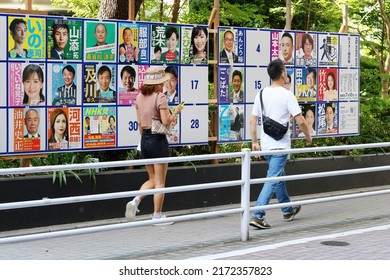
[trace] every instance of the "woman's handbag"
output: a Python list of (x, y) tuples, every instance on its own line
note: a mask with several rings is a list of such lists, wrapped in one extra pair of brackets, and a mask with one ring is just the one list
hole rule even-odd
[(260, 98), (262, 110), (262, 120), (263, 128), (265, 133), (270, 136), (277, 141), (283, 138), (287, 131), (289, 126), (289, 122), (285, 125), (283, 125), (276, 121), (264, 115), (262, 95), (262, 89), (260, 93)]
[(171, 128), (169, 124), (165, 126), (161, 121), (162, 120), (156, 117), (157, 113), (157, 99), (159, 95), (158, 93), (156, 96), (154, 110), (153, 109), (152, 121), (152, 125), (151, 130), (152, 134), (160, 134), (171, 135)]

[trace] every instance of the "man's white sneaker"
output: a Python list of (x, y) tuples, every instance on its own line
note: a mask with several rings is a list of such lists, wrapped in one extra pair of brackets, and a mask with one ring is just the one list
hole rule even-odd
[(139, 211), (134, 200), (133, 200), (129, 202), (128, 202), (126, 206), (125, 216), (128, 221), (133, 221), (135, 218), (136, 213), (139, 212)]
[[(166, 223), (161, 223), (153, 224), (153, 226), (166, 226), (171, 225), (175, 222), (164, 222)], [(163, 215), (159, 218), (153, 217), (152, 220), (155, 221), (163, 221), (163, 220), (167, 218), (165, 217), (167, 216)]]

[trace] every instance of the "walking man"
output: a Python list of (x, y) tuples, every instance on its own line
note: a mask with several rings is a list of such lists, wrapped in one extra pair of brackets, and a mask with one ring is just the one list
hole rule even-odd
[[(252, 142), (252, 151), (260, 151), (260, 146), (258, 140), (257, 128), (258, 120), (262, 115), (262, 109), (265, 115), (280, 123), (289, 123), (290, 115), (294, 117), (300, 128), (304, 133), (307, 143), (310, 144), (312, 140), (310, 133), (309, 127), (302, 115), (301, 110), (294, 94), (290, 91), (284, 88), (287, 75), (286, 69), (281, 59), (277, 59), (270, 62), (266, 70), (272, 81), (271, 86), (267, 87), (262, 90), (262, 96), (264, 108), (261, 109), (260, 92), (256, 96), (250, 122), (250, 130)], [(278, 182), (266, 182), (263, 187), (259, 195), (255, 206), (268, 205), (274, 193), (279, 203), (286, 203), (291, 202), (290, 198), (287, 192), (286, 185), (284, 181)], [(261, 126), (260, 137), (261, 149), (264, 151), (290, 149), (291, 147), (289, 129), (283, 137), (283, 138), (277, 141), (264, 132), (263, 126)], [(268, 164), (267, 178), (270, 177), (285, 176), (285, 166), (288, 154), (277, 154), (275, 155), (266, 155), (265, 158)], [(259, 229), (267, 229), (271, 227), (265, 220), (265, 210), (254, 211), (250, 224), (252, 226)], [(300, 210), (301, 206), (295, 207), (285, 207), (281, 208), (283, 215), (284, 221), (291, 221)]]

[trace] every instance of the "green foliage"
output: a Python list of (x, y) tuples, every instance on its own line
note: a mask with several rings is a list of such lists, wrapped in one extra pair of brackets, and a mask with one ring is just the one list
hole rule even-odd
[(100, 6), (100, 4), (101, 0), (91, 0), (87, 1), (81, 0), (52, 0), (52, 3), (53, 7), (67, 8), (69, 13), (70, 11), (75, 17), (86, 18), (97, 18)]
[[(87, 154), (79, 153), (51, 153), (45, 158), (32, 158), (30, 161), (33, 166), (43, 166), (62, 165), (82, 163), (91, 163), (95, 162), (91, 155)], [(56, 181), (58, 177), (59, 186), (62, 187), (62, 185), (67, 185), (67, 174), (71, 175), (78, 181), (82, 184), (82, 181), (78, 174), (74, 171), (70, 170), (62, 170), (60, 171), (53, 171), (53, 185)], [(96, 186), (96, 169), (86, 169), (79, 172), (88, 172), (89, 175), (94, 187)]]

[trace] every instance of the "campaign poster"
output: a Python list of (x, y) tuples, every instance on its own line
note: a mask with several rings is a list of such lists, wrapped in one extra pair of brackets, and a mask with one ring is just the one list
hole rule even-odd
[(45, 150), (45, 124), (46, 116), (44, 108), (15, 108), (9, 110), (9, 126), (10, 130), (9, 137), (9, 150), (12, 152), (23, 152), (38, 151)]
[(83, 23), (81, 20), (71, 19), (61, 19), (47, 18), (47, 39), (48, 41), (47, 58), (53, 60), (61, 60), (82, 61), (82, 38), (83, 34), (82, 29)]
[(357, 101), (359, 98), (359, 82), (360, 80), (359, 73), (358, 69), (339, 69), (339, 100), (342, 101)]
[(336, 102), (320, 102), (322, 103), (317, 103), (317, 110), (318, 116), (317, 114), (318, 121), (317, 126), (318, 124), (318, 135), (338, 134), (339, 133), (338, 128), (338, 122), (339, 124), (338, 115), (338, 103)]
[(179, 104), (180, 98), (179, 87), (180, 89), (178, 82), (179, 84), (180, 79), (179, 74), (179, 67), (174, 65), (168, 65), (164, 70), (166, 74), (169, 78), (164, 84), (163, 88), (163, 92), (167, 98), (168, 103), (169, 105), (174, 104)]
[(271, 41), (270, 32), (263, 30), (246, 30), (246, 65), (255, 66), (266, 66), (270, 63), (271, 45)]
[(295, 94), (298, 101), (301, 102), (316, 101), (317, 95), (317, 69), (315, 68), (295, 68)]
[(119, 63), (131, 64), (138, 63), (140, 57), (139, 40), (139, 26), (137, 23), (127, 22), (118, 22), (119, 31), (118, 54), (118, 59)]
[(48, 65), (48, 79), (47, 86), (51, 91), (51, 95), (48, 95), (48, 100), (47, 102), (48, 106), (70, 106), (81, 105), (82, 77), (82, 71), (81, 64), (50, 63), (46, 65)]
[(318, 101), (337, 101), (338, 99), (338, 73), (337, 68), (318, 68)]
[(180, 33), (180, 26), (166, 25), (152, 25), (152, 31), (151, 51), (150, 49), (152, 59), (151, 62), (152, 64), (167, 63), (179, 63), (180, 46), (181, 42)]
[(294, 93), (295, 95), (295, 69), (291, 67), (287, 67), (286, 70), (287, 74), (287, 78), (285, 82), (284, 87), (288, 90)]
[(244, 89), (244, 85), (243, 81), (245, 80), (244, 72), (244, 68), (242, 67), (232, 67), (231, 69), (230, 67), (229, 80), (229, 90), (228, 102), (231, 103), (243, 103), (245, 100)]
[(296, 59), (295, 62), (295, 66), (306, 67), (317, 67), (317, 34), (311, 33), (296, 33), (295, 48), (295, 55)]
[(338, 35), (324, 34), (318, 34), (318, 66), (331, 66), (336, 67), (338, 66), (339, 52), (339, 39)]
[(84, 148), (107, 148), (116, 146), (117, 132), (116, 127), (117, 119), (116, 108), (115, 106), (101, 107), (92, 106), (83, 108), (84, 137)]
[(140, 90), (139, 80), (138, 73), (138, 66), (134, 65), (118, 65), (118, 73), (117, 77), (122, 81), (118, 84), (118, 105), (134, 105), (137, 96)]
[[(180, 114), (178, 114), (173, 122), (170, 123), (171, 131), (171, 135), (167, 135), (167, 139), (169, 144), (179, 144), (180, 142)], [(173, 110), (177, 107), (175, 106), (169, 106), (170, 109), (173, 113)]]
[(48, 150), (65, 150), (72, 149), (81, 148), (82, 130), (82, 119), (81, 108), (71, 108), (63, 107), (61, 108), (48, 108), (48, 129), (47, 133), (48, 143)]
[(8, 56), (10, 60), (23, 60), (36, 59), (40, 60), (46, 58), (46, 18), (26, 17), (22, 17), (8, 17)]
[(43, 63), (33, 64), (35, 63), (9, 62), (8, 77), (9, 79), (8, 84), (9, 102), (9, 106), (44, 106), (46, 101), (45, 90), (45, 64)]
[[(310, 135), (315, 137), (316, 133), (316, 121), (317, 117), (316, 108), (316, 103), (302, 103), (298, 105), (301, 107), (302, 115), (305, 119), (309, 127)], [(303, 132), (300, 129), (299, 125), (294, 120), (292, 130), (292, 134), (291, 134), (293, 138), (304, 138), (305, 136)]]
[(206, 65), (208, 64), (209, 46), (209, 35), (208, 28), (203, 26), (196, 26), (192, 27), (188, 26), (183, 26), (181, 29), (182, 33), (181, 48), (182, 53), (181, 54), (181, 64), (189, 64)]
[(85, 85), (84, 98), (84, 103), (111, 103), (115, 104), (117, 99), (116, 88), (116, 73), (117, 73), (115, 64), (84, 64), (84, 81)]
[[(239, 30), (231, 28), (227, 29), (219, 28), (219, 64), (227, 64), (244, 63), (244, 57), (243, 53), (245, 49), (244, 37), (244, 30)], [(240, 51), (240, 56), (238, 55)]]
[[(7, 57), (7, 45), (5, 44), (1, 44), (0, 49), (0, 60), (5, 60)], [(2, 30), (6, 30), (7, 28), (7, 18), (4, 16), (0, 16), (0, 29)], [(0, 41), (2, 42), (6, 42), (7, 38), (7, 32), (1, 32), (0, 35)]]
[[(294, 49), (294, 44), (295, 36), (294, 32), (290, 31), (286, 31), (284, 32), (280, 32), (279, 35), (279, 46), (278, 52), (279, 50), (279, 56), (278, 58), (282, 60), (283, 64), (287, 66), (293, 66), (295, 57), (294, 54), (295, 54)], [(277, 55), (273, 53), (275, 56)]]
[(347, 34), (349, 35), (343, 35), (341, 34), (339, 38), (340, 38), (340, 61), (339, 66), (341, 67), (358, 68), (359, 66), (359, 57), (360, 47), (359, 36), (353, 35)]
[(219, 141), (238, 141), (243, 140), (244, 134), (244, 105), (229, 104), (224, 105), (219, 105)]
[(342, 134), (355, 134), (359, 133), (359, 103), (357, 102), (340, 102), (339, 105), (339, 133)]
[(116, 23), (112, 22), (92, 21), (84, 21), (84, 60), (87, 62), (116, 62)]

